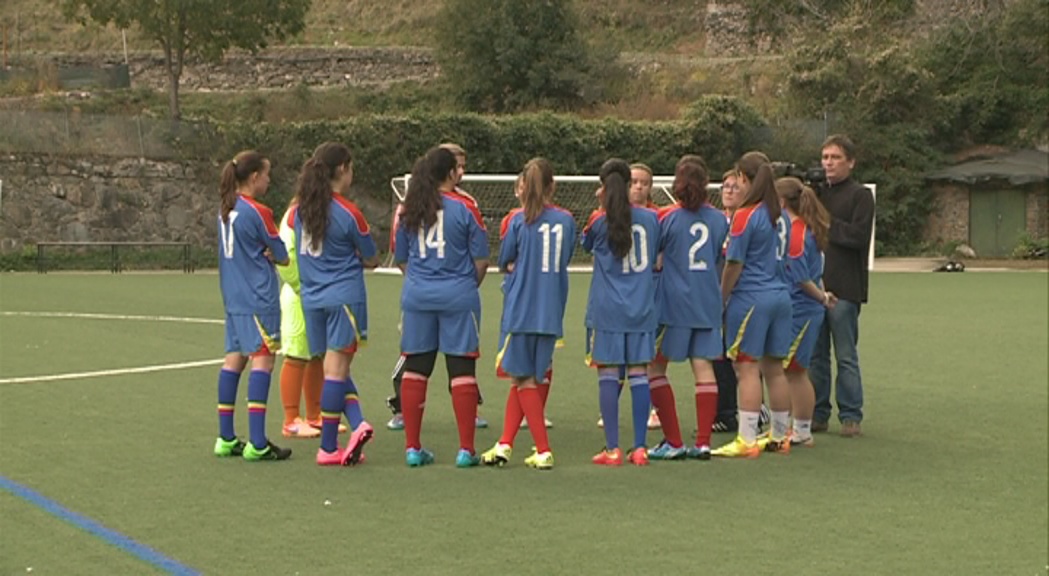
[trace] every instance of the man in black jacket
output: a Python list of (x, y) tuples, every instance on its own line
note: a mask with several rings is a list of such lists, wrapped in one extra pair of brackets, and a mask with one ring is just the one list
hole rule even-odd
[(825, 251), (824, 282), (826, 289), (838, 297), (838, 303), (833, 309), (827, 311), (810, 365), (810, 375), (815, 391), (816, 403), (812, 426), (813, 432), (826, 431), (831, 414), (831, 380), (830, 349), (833, 342), (837, 370), (835, 402), (837, 406), (842, 436), (853, 437), (861, 435), (863, 392), (857, 345), (858, 341), (858, 319), (861, 307), (868, 299), (868, 275), (869, 253), (874, 216), (874, 199), (871, 191), (850, 177), (855, 164), (855, 146), (846, 135), (831, 135), (824, 143), (822, 150), (822, 165), (826, 173), (827, 182), (819, 191), (820, 199), (831, 215), (829, 243)]

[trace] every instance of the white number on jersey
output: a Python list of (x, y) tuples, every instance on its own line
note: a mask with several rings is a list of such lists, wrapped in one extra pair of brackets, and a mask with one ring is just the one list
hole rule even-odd
[[(560, 256), (563, 244), (563, 225), (559, 223), (551, 227), (550, 223), (543, 223), (538, 230), (542, 237), (542, 253), (541, 272), (546, 273), (550, 272), (550, 262), (553, 261), (553, 273), (560, 273)], [(555, 237), (553, 250), (551, 252), (551, 245), (550, 238), (552, 233)]]
[(323, 253), (323, 239), (314, 249), (311, 234), (303, 227), (301, 234), (299, 250), (299, 255), (309, 256), (315, 258), (321, 257)]
[(787, 249), (787, 225), (785, 219), (781, 216), (777, 221), (777, 226), (778, 242), (776, 254), (776, 258), (781, 261), (785, 256)]
[(445, 256), (445, 245), (443, 229), (443, 210), (438, 210), (436, 216), (436, 222), (429, 229), (425, 231), (420, 228), (418, 232), (419, 248), (419, 252), (420, 258), (427, 258), (427, 249), (436, 250), (436, 257), (442, 260)]
[(697, 259), (699, 252), (709, 240), (710, 233), (706, 224), (702, 222), (696, 222), (689, 228), (690, 235), (694, 237), (698, 234), (698, 238), (691, 246), (689, 252), (689, 270), (708, 270), (708, 264), (705, 260)]
[(223, 256), (227, 259), (232, 259), (234, 255), (234, 246), (235, 242), (234, 229), (234, 222), (238, 216), (238, 212), (234, 210), (228, 214), (228, 222), (223, 222), (220, 216), (220, 231), (223, 248)]
[(647, 244), (647, 233), (644, 227), (639, 224), (632, 224), (632, 232), (633, 244), (630, 252), (623, 259), (623, 273), (627, 274), (631, 272), (638, 273), (645, 271), (649, 266), (649, 260)]

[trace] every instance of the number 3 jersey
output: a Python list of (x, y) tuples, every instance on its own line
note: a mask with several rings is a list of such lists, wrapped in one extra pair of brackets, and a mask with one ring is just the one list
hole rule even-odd
[(756, 204), (738, 209), (733, 216), (726, 256), (726, 260), (743, 263), (742, 271), (734, 290), (740, 292), (753, 292), (775, 290), (788, 288), (786, 265), (784, 261), (785, 254), (790, 241), (790, 221), (784, 211), (774, 226), (771, 221), (769, 213), (764, 204)]
[(227, 223), (222, 221), (221, 213), (218, 217), (219, 235), (219, 265), (220, 287), (226, 312), (232, 314), (251, 314), (279, 312), (279, 283), (273, 263), (264, 255), (265, 250), (269, 249), (275, 261), (287, 260), (287, 253), (274, 222), (272, 211), (267, 207), (248, 197), (238, 196), (234, 209), (229, 214)]
[(609, 244), (607, 216), (603, 209), (593, 212), (581, 235), (582, 247), (594, 256), (594, 268), (588, 300), (586, 327), (611, 332), (654, 332), (658, 326), (658, 314), (655, 308), (655, 276), (653, 271), (660, 242), (660, 228), (656, 212), (648, 208), (633, 206), (632, 211), (632, 247), (624, 258), (615, 258)]
[(720, 271), (723, 259), (722, 248), (728, 233), (728, 220), (724, 213), (705, 203), (695, 212), (685, 209), (679, 203), (662, 209), (659, 214), (661, 233), (662, 270), (658, 284), (660, 309), (660, 325), (710, 329), (721, 327), (722, 301), (720, 283)]
[(377, 250), (368, 223), (356, 204), (337, 193), (330, 204), (327, 228), (324, 239), (317, 246), (313, 245), (309, 233), (304, 229), (300, 205), (295, 206), (291, 217), (295, 232), (295, 244), (298, 248), (298, 262), (300, 282), (300, 295), (304, 309), (317, 309), (350, 304), (363, 304), (367, 301), (363, 270), (363, 261), (375, 257)]
[(563, 319), (569, 288), (567, 269), (575, 248), (576, 226), (572, 213), (557, 206), (547, 205), (539, 216), (530, 224), (526, 223), (524, 210), (520, 208), (513, 210), (504, 218), (501, 228), (501, 244), (498, 265), (503, 270), (510, 262), (514, 263), (514, 270), (504, 278), (504, 299), (502, 330), (509, 333), (554, 335), (559, 338), (563, 336)]
[(480, 211), (470, 199), (454, 192), (442, 194), (442, 209), (438, 211), (436, 222), (427, 229), (407, 230), (404, 225), (404, 214), (399, 215), (394, 245), (395, 261), (407, 264), (401, 302), (402, 311), (451, 311), (476, 310), (480, 306), (475, 261), (489, 258), (487, 235)]

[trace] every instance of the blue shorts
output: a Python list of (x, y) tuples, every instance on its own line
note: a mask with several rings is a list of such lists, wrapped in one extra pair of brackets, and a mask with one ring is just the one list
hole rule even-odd
[(657, 349), (661, 358), (669, 362), (682, 362), (691, 358), (713, 360), (723, 355), (723, 342), (722, 331), (720, 327), (703, 329), (675, 326), (662, 326), (657, 330), (656, 341)]
[(552, 365), (552, 360), (557, 341), (557, 337), (553, 335), (529, 334), (509, 334), (504, 339), (496, 358), (497, 366), (497, 372), (504, 373), (510, 376), (520, 378), (534, 377), (537, 381), (542, 382), (547, 371)]
[(629, 365), (642, 365), (651, 362), (655, 356), (655, 332), (614, 332), (588, 328), (587, 332), (586, 359), (589, 365), (597, 367), (604, 366)]
[(793, 340), (789, 354), (784, 360), (784, 368), (793, 371), (804, 371), (809, 367), (811, 359), (826, 312), (820, 311), (815, 313), (811, 312), (794, 317), (792, 321), (792, 329)]
[(763, 357), (784, 358), (788, 355), (793, 340), (791, 331), (792, 321), (792, 308), (790, 296), (786, 289), (758, 292), (734, 292), (729, 300), (726, 312), (726, 335), (730, 339), (727, 352), (728, 358), (736, 361), (755, 360)]
[(263, 314), (226, 314), (225, 327), (225, 353), (238, 353), (245, 356), (261, 355), (265, 356), (272, 355), (280, 349), (280, 332), (281, 316), (279, 312)]
[(479, 314), (473, 309), (460, 311), (402, 311), (401, 350), (403, 354), (417, 354), (435, 351), (448, 355), (475, 357), (479, 357)]
[(322, 356), (328, 349), (346, 353), (355, 353), (360, 345), (366, 343), (368, 335), (367, 305), (363, 303), (356, 303), (324, 308), (304, 309), (305, 328), (311, 356)]

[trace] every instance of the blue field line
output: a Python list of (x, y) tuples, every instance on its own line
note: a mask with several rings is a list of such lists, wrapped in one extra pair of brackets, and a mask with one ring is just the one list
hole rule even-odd
[(105, 527), (93, 520), (70, 510), (35, 491), (0, 475), (0, 488), (36, 506), (53, 515), (90, 533), (116, 547), (135, 556), (143, 561), (167, 572), (181, 576), (199, 575), (199, 572), (172, 559), (143, 544), (139, 543), (120, 533)]

